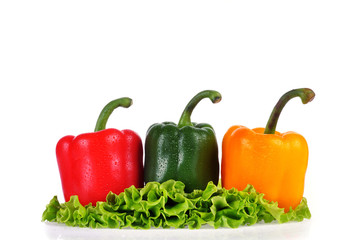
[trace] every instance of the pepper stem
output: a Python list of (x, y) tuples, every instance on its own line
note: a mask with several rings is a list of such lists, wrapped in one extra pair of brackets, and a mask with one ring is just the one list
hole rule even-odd
[(95, 128), (95, 132), (103, 130), (106, 128), (106, 124), (111, 113), (118, 107), (122, 107), (127, 108), (131, 106), (132, 104), (132, 99), (131, 99), (127, 97), (123, 97), (125, 98), (120, 98), (112, 101), (107, 104), (102, 110), (98, 118)]
[(209, 98), (213, 103), (218, 103), (222, 98), (221, 94), (219, 92), (211, 90), (206, 90), (199, 93), (190, 100), (190, 101), (185, 108), (180, 118), (178, 125), (179, 128), (186, 126), (192, 126), (192, 123), (190, 118), (193, 110), (200, 101), (205, 98)]
[(306, 104), (314, 99), (315, 95), (315, 94), (311, 89), (307, 88), (298, 88), (300, 89), (295, 89), (288, 92), (283, 95), (277, 103), (274, 108), (267, 123), (264, 133), (265, 134), (274, 134), (279, 117), (282, 110), (289, 100), (290, 100), (295, 97), (300, 97), (302, 101), (303, 104)]

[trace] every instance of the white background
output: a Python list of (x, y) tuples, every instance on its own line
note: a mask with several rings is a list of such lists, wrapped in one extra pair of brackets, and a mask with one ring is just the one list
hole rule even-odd
[[(361, 131), (360, 102), (358, 83), (361, 78), (361, 5), (358, 1), (81, 1), (9, 1), (0, 1), (0, 101), (1, 111), (0, 178), (1, 234), (9, 239), (33, 238), (42, 239), (109, 239), (121, 237), (131, 239), (217, 239), (243, 238), (248, 239), (316, 239), (333, 236), (337, 237), (352, 236), (359, 239), (360, 193), (360, 139)], [(113, 99), (126, 96), (131, 97), (134, 103), (129, 109), (116, 109), (106, 126), (121, 129), (129, 128), (137, 132), (144, 140), (147, 128), (153, 123), (165, 121), (177, 121), (187, 102), (199, 91), (212, 88), (222, 93), (224, 99), (217, 105), (203, 99), (192, 115), (192, 121), (210, 123), (215, 129), (220, 147), (224, 134), (230, 126), (238, 124), (252, 128), (265, 126), (271, 110), (281, 95), (290, 89), (302, 87), (311, 87), (317, 93), (314, 101), (304, 106), (299, 99), (292, 99), (283, 111), (277, 129), (282, 132), (291, 130), (301, 133), (309, 143), (309, 164), (306, 176), (305, 192), (312, 215), (311, 220), (302, 223), (259, 225), (232, 230), (228, 229), (215, 230), (205, 227), (200, 230), (151, 230), (147, 231), (125, 230), (101, 230), (71, 229), (41, 222), (41, 215), (50, 199), (56, 194), (63, 201), (55, 154), (55, 145), (62, 136), (93, 131), (97, 117), (104, 105)]]

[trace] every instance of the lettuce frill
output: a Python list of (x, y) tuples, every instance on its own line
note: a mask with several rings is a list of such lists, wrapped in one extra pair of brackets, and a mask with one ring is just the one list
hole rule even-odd
[(279, 208), (277, 202), (271, 202), (263, 198), (265, 194), (257, 193), (253, 186), (249, 185), (242, 191), (234, 189), (228, 190), (209, 182), (205, 190), (195, 190), (191, 193), (184, 193), (185, 184), (178, 181), (170, 180), (164, 183), (150, 182), (143, 188), (137, 189), (133, 185), (118, 195), (111, 192), (107, 195), (105, 202), (97, 202), (96, 206), (88, 205), (82, 207), (77, 196), (72, 196), (68, 202), (60, 204), (56, 196), (48, 204), (42, 216), (42, 221), (63, 223), (69, 226), (100, 228), (122, 228), (129, 227), (137, 229), (162, 228), (182, 228), (199, 229), (202, 225), (207, 224), (216, 228), (223, 227), (236, 228), (243, 225), (252, 225), (261, 221), (268, 223), (275, 220), (280, 223), (292, 221), (300, 221), (311, 216), (305, 197), (296, 209), (291, 208), (286, 214), (283, 208)]

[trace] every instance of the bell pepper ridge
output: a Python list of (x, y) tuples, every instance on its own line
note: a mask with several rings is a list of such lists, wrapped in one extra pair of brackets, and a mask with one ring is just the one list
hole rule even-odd
[(306, 104), (314, 99), (315, 95), (315, 94), (312, 89), (306, 88), (298, 88), (300, 89), (295, 89), (288, 92), (283, 95), (277, 103), (274, 108), (272, 112), (265, 128), (264, 134), (274, 134), (275, 132), (276, 127), (280, 114), (287, 102), (293, 98), (298, 97), (302, 98), (301, 99), (303, 104)]

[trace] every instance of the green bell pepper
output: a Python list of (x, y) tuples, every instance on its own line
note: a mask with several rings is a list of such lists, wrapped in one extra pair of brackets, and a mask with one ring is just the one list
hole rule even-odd
[(221, 94), (215, 91), (207, 90), (199, 93), (188, 103), (182, 114), (178, 125), (171, 122), (166, 122), (154, 124), (148, 129), (145, 144), (145, 163), (144, 170), (146, 183), (154, 181), (161, 183), (171, 179), (177, 180), (185, 183), (185, 192), (190, 192), (196, 189), (204, 189), (209, 181), (213, 181), (214, 185), (218, 183), (219, 173), (218, 148), (214, 130), (209, 124), (201, 123), (192, 123), (190, 117), (195, 106), (204, 98), (208, 98), (214, 103), (221, 101)]

